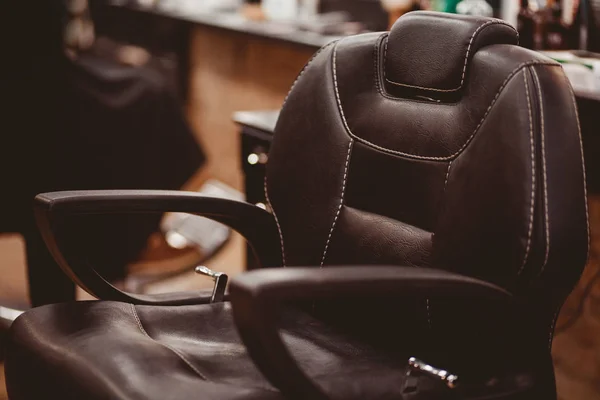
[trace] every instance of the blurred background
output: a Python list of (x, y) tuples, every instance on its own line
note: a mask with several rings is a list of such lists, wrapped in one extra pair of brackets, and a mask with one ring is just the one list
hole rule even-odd
[[(576, 92), (586, 158), (592, 227), (592, 255), (580, 283), (561, 312), (553, 351), (561, 400), (600, 400), (600, 291), (598, 259), (600, 224), (600, 169), (597, 164), (600, 148), (600, 0), (104, 0), (9, 0), (0, 4), (0, 94), (3, 98), (0, 115), (0, 332), (4, 331), (17, 314), (30, 307), (61, 301), (91, 298), (68, 280), (50, 256), (38, 232), (32, 212), (32, 197), (43, 191), (86, 189), (162, 189), (198, 191), (206, 195), (242, 200), (267, 208), (263, 193), (264, 168), (279, 108), (298, 73), (318, 48), (342, 36), (388, 29), (399, 16), (412, 10), (428, 10), (502, 18), (518, 29), (521, 45), (544, 54), (562, 63)], [(196, 216), (169, 213), (152, 215), (115, 215), (72, 220), (81, 233), (76, 245), (85, 247), (91, 265), (115, 286), (134, 293), (161, 293), (212, 288), (212, 282), (193, 273), (199, 263), (232, 276), (257, 265), (240, 235), (223, 226)]]

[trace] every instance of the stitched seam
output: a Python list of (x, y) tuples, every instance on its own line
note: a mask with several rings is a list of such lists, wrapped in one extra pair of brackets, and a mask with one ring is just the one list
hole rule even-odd
[(282, 266), (285, 267), (286, 263), (285, 259), (284, 242), (282, 231), (278, 218), (275, 211), (274, 207), (271, 202), (268, 194), (267, 183), (267, 178), (265, 175), (264, 184), (264, 190), (265, 198), (274, 217), (278, 231), (280, 240), (280, 243), (282, 255)]
[(544, 261), (539, 274), (543, 273), (549, 259), (550, 243), (550, 226), (548, 207), (547, 180), (547, 172), (545, 148), (545, 134), (544, 113), (542, 96), (540, 82), (537, 73), (534, 68), (530, 68), (531, 71), (537, 85), (537, 93), (539, 101), (541, 128), (541, 142), (542, 160), (543, 178), (544, 200), (545, 229), (546, 241), (546, 245)]
[(390, 97), (384, 94), (380, 84), (379, 69), (380, 71), (379, 64), (379, 54), (381, 43), (382, 38), (387, 36), (385, 34), (381, 36), (375, 41), (374, 52), (374, 78), (376, 87), (379, 92), (380, 93), (385, 97), (390, 98)]
[(354, 141), (352, 138), (349, 143), (347, 155), (344, 170), (341, 193), (341, 197), (340, 202), (333, 221), (325, 246), (320, 265), (320, 267), (323, 267), (331, 239), (335, 226), (343, 205), (347, 180), (349, 163), (353, 145)]
[[(342, 184), (340, 204), (339, 205), (335, 216), (326, 242), (325, 247), (320, 265), (321, 268), (323, 266), (332, 235), (344, 201), (345, 192), (348, 168), (353, 144), (354, 140), (351, 138), (349, 143)], [(332, 67), (334, 88), (339, 112), (342, 120), (343, 125), (348, 133), (352, 136), (350, 129), (347, 123), (341, 103), (338, 87), (336, 61), (337, 63), (337, 43), (334, 47), (332, 61)]]
[(338, 39), (327, 44), (316, 51), (310, 59), (304, 66), (296, 78), (286, 96), (282, 105), (282, 109), (285, 104), (286, 104), (289, 97), (297, 83), (311, 63), (312, 63), (320, 53), (340, 40)]
[(579, 114), (574, 92), (569, 80), (563, 69), (563, 75), (571, 94), (571, 97), (576, 117), (576, 122), (578, 131), (580, 147), (581, 160), (583, 176), (584, 200), (585, 205), (586, 221), (587, 244), (586, 265), (589, 260), (591, 243), (590, 242), (591, 238), (590, 234), (589, 215), (588, 205), (587, 198), (587, 183), (585, 163), (584, 161), (583, 144), (579, 119)]
[[(316, 52), (313, 55), (310, 59), (304, 66), (296, 78), (286, 96), (284, 100), (281, 108), (283, 109), (287, 102), (296, 85), (307, 69), (316, 58), (319, 54), (339, 41), (340, 40), (335, 40), (322, 47)], [(267, 179), (265, 175), (264, 186), (264, 192), (266, 201), (270, 208), (275, 220), (279, 235), (280, 239), (280, 243), (282, 256), (282, 266), (285, 267), (286, 265), (284, 245), (284, 241), (281, 227), (274, 207), (269, 198), (268, 194), (267, 183)]]
[(176, 355), (194, 372), (201, 378), (205, 380), (208, 380), (197, 368), (186, 359), (183, 354), (174, 348), (166, 344), (159, 342), (150, 336), (143, 326), (140, 319), (136, 309), (135, 308), (134, 304), (130, 304), (132, 313), (134, 317), (141, 332), (146, 336), (157, 343), (170, 350)]
[[(350, 136), (358, 140), (359, 138), (354, 135), (350, 129), (346, 120), (341, 101), (339, 93), (337, 77), (337, 43), (333, 50), (332, 64), (333, 78), (334, 88), (339, 112), (342, 119), (343, 125)], [(340, 42), (344, 40), (342, 39)]]
[(444, 192), (445, 192), (449, 177), (451, 167), (452, 163), (452, 161), (450, 161), (448, 165), (448, 167), (445, 178), (444, 187)]
[[(396, 101), (404, 101), (409, 100), (404, 98), (391, 96), (384, 91), (380, 81), (379, 70), (380, 72), (379, 62), (379, 58), (381, 43), (383, 39), (389, 36), (387, 33), (385, 33), (379, 37), (375, 43), (374, 53), (375, 53), (374, 59), (373, 63), (375, 68), (375, 72), (373, 78), (375, 81), (375, 86), (380, 95), (388, 99)], [(410, 101), (416, 103), (430, 104), (433, 103), (440, 103), (441, 100), (431, 99), (435, 101), (428, 100), (424, 100), (416, 98), (411, 98)]]
[[(356, 140), (371, 147), (387, 153), (415, 159), (426, 160), (446, 161), (454, 158), (464, 151), (482, 125), (485, 121), (491, 110), (499, 97), (512, 78), (522, 69), (530, 65), (545, 65), (561, 67), (559, 63), (547, 62), (533, 61), (525, 62), (516, 67), (505, 79), (483, 116), (471, 135), (467, 139), (463, 145), (454, 153), (448, 156), (425, 156), (407, 153), (382, 147), (356, 135), (349, 128), (343, 112), (343, 108), (339, 99), (336, 70), (337, 44), (333, 51), (333, 60), (334, 79), (338, 104), (342, 111), (341, 113), (344, 124), (349, 135)], [(344, 39), (342, 39), (337, 43), (341, 43)]]
[(519, 41), (519, 35), (517, 31), (509, 24), (503, 21), (499, 20), (493, 20), (485, 23), (479, 26), (473, 33), (470, 39), (465, 56), (461, 80), (459, 87), (452, 89), (445, 89), (429, 88), (406, 84), (393, 81), (387, 78), (385, 65), (386, 63), (388, 42), (386, 41), (384, 53), (384, 77), (386, 81), (392, 84), (400, 86), (418, 89), (441, 92), (454, 92), (459, 90), (463, 87), (466, 70), (468, 64), (468, 60), (472, 44), (474, 40), (478, 33), (486, 27), (496, 24), (503, 25), (507, 26), (513, 29), (517, 35), (517, 45)]
[(527, 78), (525, 73), (523, 73), (527, 102), (529, 125), (531, 160), (531, 173), (532, 177), (531, 182), (531, 201), (529, 214), (530, 214), (526, 247), (524, 257), (518, 273), (520, 275), (523, 271), (527, 262), (531, 246), (531, 242), (533, 229), (535, 202), (536, 175), (535, 162), (535, 143), (533, 133), (533, 122), (529, 89)]

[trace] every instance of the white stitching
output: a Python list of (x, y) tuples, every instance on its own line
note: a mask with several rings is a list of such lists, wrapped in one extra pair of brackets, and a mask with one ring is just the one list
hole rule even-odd
[(379, 50), (381, 45), (381, 41), (385, 34), (381, 36), (375, 41), (374, 52), (374, 76), (376, 87), (383, 96), (383, 92), (380, 86), (379, 69)]
[(535, 143), (533, 133), (533, 122), (530, 97), (529, 92), (529, 87), (526, 75), (523, 71), (523, 77), (525, 85), (525, 89), (527, 98), (527, 104), (529, 120), (530, 147), (531, 153), (531, 173), (532, 177), (531, 184), (531, 195), (530, 214), (528, 232), (526, 247), (524, 257), (520, 268), (518, 272), (519, 276), (522, 273), (527, 262), (531, 246), (531, 242), (533, 229), (535, 202), (536, 175), (535, 162)]
[(345, 165), (342, 186), (340, 203), (336, 213), (326, 242), (325, 247), (321, 261), (320, 267), (323, 267), (327, 252), (330, 242), (335, 226), (343, 205), (347, 180), (349, 163), (353, 146), (354, 140), (351, 139), (349, 143), (347, 155)]
[[(391, 96), (385, 92), (380, 81), (380, 49), (382, 40), (388, 36), (388, 34), (384, 33), (376, 40), (374, 48), (374, 78), (376, 87), (381, 96), (388, 99), (395, 101), (405, 101), (406, 99), (398, 97)], [(429, 104), (433, 102), (440, 103), (441, 101), (437, 99), (429, 99), (422, 96), (418, 96), (409, 100), (415, 102), (421, 102)], [(423, 101), (423, 98), (428, 99)]]
[(176, 355), (193, 371), (200, 377), (205, 380), (208, 380), (200, 371), (183, 356), (184, 355), (174, 348), (164, 343), (159, 342), (150, 336), (145, 329), (142, 324), (134, 304), (130, 304), (132, 313), (134, 317), (141, 332), (150, 339), (170, 350)]
[(384, 77), (386, 81), (392, 84), (400, 86), (413, 88), (432, 91), (443, 92), (454, 92), (460, 90), (464, 84), (464, 80), (468, 63), (468, 60), (472, 44), (477, 34), (484, 28), (493, 24), (505, 25), (513, 29), (517, 35), (517, 44), (519, 40), (519, 35), (517, 31), (509, 24), (503, 21), (499, 20), (493, 20), (485, 23), (479, 26), (473, 33), (470, 39), (467, 49), (464, 62), (461, 80), (459, 87), (452, 89), (445, 89), (429, 88), (400, 83), (387, 79), (385, 63), (386, 65), (387, 54), (388, 40), (385, 44), (384, 57)]
[[(344, 201), (345, 192), (348, 168), (354, 141), (352, 137), (349, 143), (343, 178), (340, 202), (326, 242), (320, 266), (322, 267), (324, 263), (331, 238)], [(334, 86), (338, 107), (343, 124), (348, 133), (352, 134), (347, 123), (341, 103), (337, 81), (337, 70), (336, 66), (337, 56), (337, 44), (333, 49), (332, 65)]]
[[(587, 199), (587, 183), (583, 149), (583, 143), (580, 126), (578, 109), (574, 92), (570, 82), (563, 70), (563, 76), (565, 80), (566, 84), (570, 91), (573, 108), (575, 113), (579, 139), (581, 160), (583, 178), (584, 202), (586, 217), (587, 248), (586, 263), (588, 262), (590, 253), (590, 245), (591, 247), (590, 238), (589, 213)], [(555, 313), (549, 329), (549, 342), (548, 346), (550, 351), (552, 350), (552, 344), (554, 336), (554, 331), (560, 310), (560, 306)]]
[[(280, 243), (282, 255), (282, 266), (285, 267), (286, 265), (284, 245), (284, 241), (281, 227), (276, 213), (274, 207), (269, 198), (268, 194), (267, 183), (267, 179), (265, 175), (264, 184), (264, 192), (266, 201), (270, 208), (275, 220), (279, 235), (280, 239)], [(281, 108), (283, 109), (287, 102), (290, 95), (294, 89), (296, 85), (306, 70), (321, 52), (338, 42), (339, 39), (331, 42), (322, 47), (316, 52), (315, 52), (311, 58), (304, 66), (296, 78), (286, 96), (284, 100)]]
[(444, 192), (445, 192), (449, 177), (451, 167), (452, 163), (452, 161), (450, 161), (448, 165), (448, 167), (445, 178), (444, 187)]
[(335, 95), (336, 93), (336, 99), (341, 118), (344, 126), (349, 135), (358, 139), (352, 132), (349, 127), (343, 109), (339, 93), (337, 77), (337, 43), (333, 50), (332, 65), (334, 85)]
[(544, 261), (539, 274), (543, 273), (549, 259), (550, 241), (550, 236), (548, 204), (547, 183), (547, 173), (545, 147), (545, 132), (544, 115), (543, 102), (539, 78), (534, 68), (530, 68), (537, 85), (537, 91), (539, 102), (541, 126), (541, 142), (542, 160), (543, 178), (544, 200), (545, 225), (546, 245)]
[(286, 104), (289, 97), (297, 83), (308, 67), (316, 58), (319, 54), (327, 48), (336, 43), (340, 39), (337, 39), (325, 45), (315, 52), (308, 62), (306, 63), (296, 78), (287, 94), (285, 99), (284, 100), (281, 109)]
[(563, 75), (566, 81), (570, 91), (573, 105), (575, 113), (580, 145), (581, 158), (583, 177), (584, 197), (586, 218), (587, 244), (586, 265), (589, 260), (591, 243), (589, 220), (588, 200), (587, 191), (587, 183), (585, 163), (584, 161), (583, 144), (580, 125), (579, 114), (575, 96), (573, 89), (567, 76), (563, 70)]
[(285, 258), (284, 245), (284, 241), (282, 233), (282, 230), (273, 205), (272, 204), (269, 198), (267, 186), (267, 178), (265, 175), (264, 184), (264, 192), (266, 201), (270, 208), (275, 220), (279, 235), (280, 239), (280, 243), (282, 255), (282, 266), (285, 267), (286, 262)]
[(468, 145), (478, 131), (481, 126), (485, 121), (495, 103), (509, 82), (521, 69), (531, 65), (545, 65), (561, 67), (559, 63), (551, 62), (529, 61), (520, 64), (509, 74), (501, 85), (492, 101), (488, 107), (482, 118), (472, 133), (461, 147), (455, 153), (448, 156), (439, 157), (433, 156), (424, 156), (402, 152), (386, 148), (375, 144), (354, 134), (350, 129), (344, 115), (343, 108), (339, 96), (336, 71), (337, 45), (346, 39), (342, 39), (334, 46), (333, 55), (333, 67), (336, 95), (344, 124), (349, 135), (356, 140), (371, 147), (388, 153), (415, 159), (444, 161), (453, 159), (461, 153)]

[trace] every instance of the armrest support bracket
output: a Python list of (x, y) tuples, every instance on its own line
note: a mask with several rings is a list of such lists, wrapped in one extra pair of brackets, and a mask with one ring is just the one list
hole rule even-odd
[(69, 238), (78, 233), (71, 232), (64, 223), (65, 218), (77, 215), (131, 213), (150, 213), (179, 212), (197, 215), (215, 220), (241, 233), (249, 242), (263, 267), (274, 267), (282, 265), (282, 258), (277, 228), (273, 217), (269, 212), (248, 203), (218, 198), (203, 196), (195, 192), (135, 190), (102, 190), (98, 191), (71, 191), (44, 193), (36, 196), (34, 209), (39, 229), (50, 251), (65, 273), (75, 282), (90, 294), (101, 299), (127, 302), (137, 304), (174, 305), (209, 303), (210, 299), (206, 296), (182, 299), (174, 298), (158, 300), (149, 296), (128, 294), (115, 288), (87, 264), (82, 254), (76, 249), (68, 248)]

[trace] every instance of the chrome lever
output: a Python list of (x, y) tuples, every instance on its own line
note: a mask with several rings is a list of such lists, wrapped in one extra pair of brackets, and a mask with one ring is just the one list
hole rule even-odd
[(228, 279), (227, 275), (223, 273), (213, 271), (205, 266), (197, 266), (194, 271), (198, 274), (207, 276), (213, 279), (214, 285), (213, 291), (210, 302), (212, 303), (221, 302), (223, 301), (224, 296)]
[(456, 387), (458, 379), (458, 376), (450, 373), (448, 371), (436, 368), (414, 357), (410, 357), (408, 362), (411, 369), (425, 373), (436, 378), (440, 379), (451, 389)]

